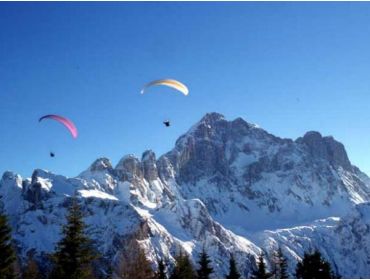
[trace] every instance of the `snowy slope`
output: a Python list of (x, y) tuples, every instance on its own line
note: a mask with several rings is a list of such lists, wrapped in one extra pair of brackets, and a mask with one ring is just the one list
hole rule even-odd
[(188, 252), (195, 262), (203, 245), (211, 256), (215, 269), (214, 277), (223, 277), (228, 268), (228, 257), (233, 253), (244, 276), (248, 277), (255, 266), (255, 258), (262, 248), (268, 254), (280, 245), (289, 259), (289, 270), (293, 273), (296, 262), (302, 257), (304, 250), (319, 248), (330, 261), (338, 273), (345, 277), (370, 277), (368, 244), (370, 220), (368, 213), (370, 192), (370, 179), (356, 167), (351, 165), (343, 145), (331, 137), (323, 137), (317, 132), (309, 132), (294, 141), (273, 136), (262, 129), (239, 118), (228, 122), (221, 114), (211, 113), (205, 116), (186, 133), (177, 140), (174, 149), (157, 159), (152, 151), (144, 151), (141, 160), (131, 155), (124, 156), (114, 168), (107, 158), (99, 158), (85, 171), (75, 178), (67, 178), (42, 170), (35, 170), (31, 178), (24, 179), (19, 175), (6, 171), (0, 182), (0, 205), (9, 216), (14, 230), (13, 234), (23, 261), (27, 254), (34, 253), (40, 261), (52, 251), (60, 236), (60, 227), (65, 221), (66, 208), (69, 204), (72, 196), (77, 196), (83, 208), (85, 222), (98, 250), (106, 257), (99, 267), (103, 274), (108, 263), (116, 264), (130, 240), (138, 239), (154, 266), (158, 256), (165, 257), (172, 264), (174, 255), (181, 250)]

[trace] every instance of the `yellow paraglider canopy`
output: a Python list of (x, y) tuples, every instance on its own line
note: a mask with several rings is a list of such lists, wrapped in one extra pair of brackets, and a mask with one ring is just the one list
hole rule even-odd
[(172, 79), (158, 79), (160, 80), (155, 80), (145, 85), (141, 91), (141, 94), (145, 94), (144, 93), (148, 87), (159, 85), (162, 85), (170, 87), (175, 89), (179, 91), (185, 95), (186, 96), (188, 95), (189, 91), (187, 87), (182, 83), (176, 80)]

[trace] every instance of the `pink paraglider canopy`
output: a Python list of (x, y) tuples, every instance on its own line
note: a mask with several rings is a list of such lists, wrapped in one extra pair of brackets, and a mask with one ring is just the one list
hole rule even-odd
[(39, 121), (40, 122), (45, 119), (52, 119), (57, 121), (63, 124), (70, 132), (73, 138), (77, 138), (78, 133), (76, 127), (71, 120), (68, 119), (61, 116), (50, 114), (52, 115), (46, 115), (40, 118)]

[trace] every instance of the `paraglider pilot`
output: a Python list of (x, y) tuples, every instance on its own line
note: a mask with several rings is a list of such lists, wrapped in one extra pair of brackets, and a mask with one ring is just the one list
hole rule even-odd
[(170, 125), (170, 121), (168, 120), (164, 121), (163, 124), (167, 127), (171, 126)]

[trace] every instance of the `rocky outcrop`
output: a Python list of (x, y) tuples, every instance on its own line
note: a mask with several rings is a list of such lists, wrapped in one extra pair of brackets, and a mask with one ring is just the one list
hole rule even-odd
[(140, 163), (139, 159), (132, 155), (128, 155), (128, 156), (123, 157), (119, 162), (115, 168), (115, 170), (120, 181), (131, 181), (137, 179), (139, 180), (143, 178), (143, 174), (141, 162)]
[(113, 172), (113, 168), (111, 163), (109, 159), (105, 158), (100, 158), (96, 160), (95, 160), (91, 165), (88, 170), (89, 170), (92, 172), (100, 171), (102, 172), (107, 171), (105, 172), (111, 173)]
[(320, 133), (315, 131), (311, 131), (306, 133), (303, 137), (297, 139), (296, 142), (304, 144), (307, 148), (310, 154), (315, 158), (327, 160), (334, 166), (336, 167), (340, 166), (347, 170), (352, 170), (352, 166), (349, 160), (343, 144), (337, 141), (331, 136), (326, 137), (322, 137)]
[(142, 156), (142, 165), (144, 177), (147, 181), (152, 181), (158, 178), (158, 174), (156, 162), (156, 157), (154, 152), (150, 150), (146, 151), (145, 151)]

